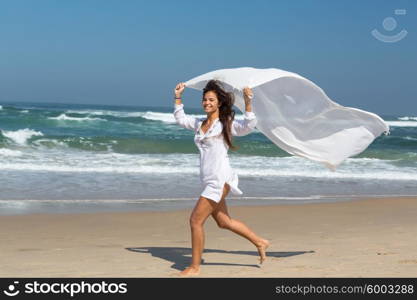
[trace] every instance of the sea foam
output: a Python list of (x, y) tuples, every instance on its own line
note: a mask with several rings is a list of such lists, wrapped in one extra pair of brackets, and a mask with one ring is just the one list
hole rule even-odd
[(82, 118), (76, 117), (74, 117), (68, 116), (64, 113), (56, 117), (49, 117), (48, 119), (54, 120), (65, 121), (107, 121), (107, 120), (99, 118), (81, 117)]
[(417, 122), (413, 121), (386, 121), (387, 124), (394, 127), (417, 127)]
[(23, 153), (21, 151), (15, 150), (4, 148), (0, 148), (0, 156), (7, 156), (11, 157), (9, 156), (16, 157), (21, 156)]
[(2, 135), (7, 138), (20, 145), (25, 145), (30, 138), (34, 136), (43, 136), (43, 132), (37, 131), (30, 129), (26, 128), (24, 129), (20, 129), (16, 131), (7, 131), (1, 130)]
[(399, 120), (406, 121), (412, 120), (417, 121), (417, 117), (412, 117), (407, 116), (403, 117), (398, 117)]
[(143, 112), (131, 112), (121, 111), (101, 110), (69, 110), (65, 112), (67, 113), (86, 114), (86, 115), (91, 116), (110, 116), (123, 118), (134, 117), (140, 117), (145, 113)]

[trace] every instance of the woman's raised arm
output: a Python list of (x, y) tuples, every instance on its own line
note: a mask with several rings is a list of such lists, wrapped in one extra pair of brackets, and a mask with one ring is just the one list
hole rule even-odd
[(255, 115), (252, 111), (251, 104), (253, 96), (252, 90), (248, 87), (245, 87), (243, 91), (245, 104), (245, 109), (244, 120), (235, 120), (233, 121), (231, 131), (233, 136), (243, 136), (248, 134), (253, 131), (257, 123), (257, 120)]
[(195, 118), (190, 116), (186, 115), (183, 108), (184, 106), (182, 103), (181, 95), (185, 88), (185, 84), (183, 83), (178, 83), (174, 91), (175, 97), (175, 101), (174, 116), (177, 124), (178, 124), (182, 127), (187, 129), (194, 130), (197, 128), (197, 123), (198, 119)]

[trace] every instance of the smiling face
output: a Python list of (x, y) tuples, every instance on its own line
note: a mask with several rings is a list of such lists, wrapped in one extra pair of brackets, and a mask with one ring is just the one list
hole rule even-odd
[(219, 109), (220, 104), (217, 97), (216, 93), (213, 91), (208, 91), (203, 95), (202, 106), (203, 108), (206, 113), (212, 113), (217, 112), (215, 111)]

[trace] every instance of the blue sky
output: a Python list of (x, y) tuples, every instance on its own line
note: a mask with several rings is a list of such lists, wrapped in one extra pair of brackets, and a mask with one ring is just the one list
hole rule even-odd
[[(304, 0), (288, 1), (153, 1), (114, 1), (72, 0), (40, 1), (6, 0), (0, 2), (0, 103), (18, 101), (126, 105), (172, 106), (172, 91), (177, 83), (216, 69), (250, 66), (260, 68), (278, 68), (298, 73), (319, 85), (331, 99), (342, 105), (368, 110), (380, 114), (417, 115), (417, 1), (323, 1)], [(404, 39), (395, 43), (383, 43), (370, 34), (374, 28), (387, 35), (394, 35), (404, 29), (409, 32)], [(187, 89), (184, 95), (185, 105), (199, 108), (201, 93)], [(390, 31), (384, 29), (382, 22), (387, 16), (396, 19), (397, 27)], [(394, 9), (406, 9), (406, 15), (394, 15)]]

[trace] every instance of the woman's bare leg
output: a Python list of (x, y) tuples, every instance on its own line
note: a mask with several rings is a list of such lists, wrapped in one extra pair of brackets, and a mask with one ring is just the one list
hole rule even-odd
[(226, 197), (230, 189), (230, 187), (226, 184), (227, 188), (226, 193), (224, 193), (221, 200), (213, 212), (212, 215), (215, 220), (217, 224), (220, 228), (227, 229), (247, 239), (254, 244), (257, 248), (260, 258), (261, 265), (266, 258), (266, 250), (270, 244), (268, 240), (259, 237), (247, 226), (239, 220), (233, 219), (229, 216), (226, 203)]
[(215, 202), (204, 197), (200, 197), (196, 204), (190, 217), (190, 223), (192, 239), (192, 260), (191, 265), (179, 273), (181, 276), (185, 276), (198, 275), (200, 270), (201, 259), (204, 246), (204, 230), (203, 225), (206, 220), (214, 210), (218, 204)]

